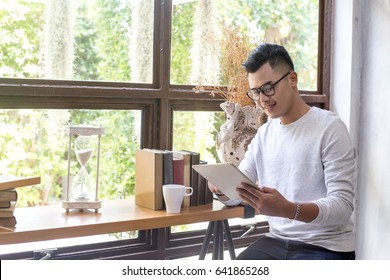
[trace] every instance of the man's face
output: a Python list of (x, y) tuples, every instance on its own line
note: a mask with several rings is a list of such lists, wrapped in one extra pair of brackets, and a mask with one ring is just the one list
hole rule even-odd
[[(291, 74), (287, 76), (275, 85), (274, 89), (275, 93), (271, 96), (267, 96), (262, 93), (260, 95), (260, 99), (256, 101), (256, 105), (261, 107), (264, 112), (271, 118), (281, 118), (283, 123), (283, 118), (287, 117), (290, 112), (294, 98), (294, 91), (290, 80), (290, 76), (294, 75), (296, 78), (296, 73), (291, 71)], [(273, 84), (286, 74), (272, 69), (268, 63), (261, 67), (254, 73), (249, 73), (248, 78), (250, 88), (257, 88), (266, 84)]]

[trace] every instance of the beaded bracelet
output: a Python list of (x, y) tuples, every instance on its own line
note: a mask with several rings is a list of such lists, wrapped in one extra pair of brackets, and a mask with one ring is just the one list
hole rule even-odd
[(296, 209), (294, 217), (291, 219), (296, 220), (297, 220), (298, 216), (299, 218), (300, 211), (300, 207), (301, 205), (298, 201), (296, 204)]

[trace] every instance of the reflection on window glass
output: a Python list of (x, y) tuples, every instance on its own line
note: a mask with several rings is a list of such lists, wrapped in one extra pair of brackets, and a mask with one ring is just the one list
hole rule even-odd
[(0, 69), (0, 77), (33, 78), (63, 79), (70, 80), (125, 81), (140, 83), (152, 83), (152, 47), (154, 12), (153, 0), (133, 0), (129, 1), (107, 0), (2, 0), (0, 7)]
[(173, 150), (189, 150), (201, 153), (200, 154), (200, 159), (208, 162), (209, 163), (214, 163), (219, 162), (216, 150), (216, 139), (220, 126), (225, 122), (225, 116), (223, 112), (203, 112), (181, 111), (174, 111), (173, 128)]
[[(18, 207), (55, 203), (62, 199), (64, 190), (62, 186), (67, 175), (68, 143), (69, 139), (66, 133), (69, 123), (76, 125), (78, 124), (103, 125), (105, 133), (101, 140), (101, 151), (99, 181), (99, 198), (104, 199), (114, 199), (127, 197), (133, 194), (134, 186), (134, 150), (140, 147), (141, 111), (127, 110), (0, 110), (0, 124), (1, 128), (0, 135), (0, 175), (33, 176), (41, 176), (41, 185), (18, 189)], [(71, 160), (71, 175), (75, 175), (80, 167), (77, 160)], [(97, 163), (91, 162), (91, 168)]]
[(226, 29), (222, 26), (230, 26), (234, 33), (237, 27), (243, 36), (248, 36), (251, 45), (248, 49), (248, 53), (255, 46), (262, 42), (283, 44), (287, 49), (293, 58), (299, 77), (299, 87), (303, 90), (317, 90), (317, 84), (318, 28), (319, 0), (290, 0), (278, 1), (256, 0), (205, 0), (189, 1), (173, 0), (172, 36), (171, 84), (180, 84), (227, 85), (220, 73), (229, 62), (222, 54), (225, 48), (220, 47), (228, 36)]

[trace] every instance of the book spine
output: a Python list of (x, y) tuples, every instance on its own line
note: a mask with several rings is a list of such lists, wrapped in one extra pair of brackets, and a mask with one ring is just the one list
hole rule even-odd
[(208, 187), (208, 182), (205, 178), (205, 189), (204, 187), (205, 195), (205, 204), (209, 204), (213, 203), (213, 194)]
[(179, 158), (173, 158), (173, 183), (183, 185), (184, 183), (184, 160)]
[(0, 191), (0, 202), (5, 202), (16, 201), (18, 197), (17, 192), (15, 189), (10, 189), (8, 190), (4, 190)]
[(191, 152), (191, 187), (193, 188), (193, 193), (190, 198), (190, 205), (193, 206), (198, 206), (199, 204), (199, 185), (198, 174), (192, 167), (194, 165), (198, 165), (200, 161), (200, 154), (196, 152)]
[(16, 225), (17, 223), (15, 216), (11, 216), (13, 217), (0, 218), (0, 226), (7, 227), (12, 227)]
[[(203, 205), (206, 204), (206, 189), (208, 189), (207, 180), (202, 176), (196, 172), (197, 173), (198, 181), (198, 197), (199, 205)], [(207, 162), (202, 160), (200, 160), (199, 164), (207, 164)]]
[(10, 207), (6, 208), (0, 208), (0, 217), (12, 217), (16, 206), (16, 201), (12, 201), (11, 203), (10, 201)]
[(0, 209), (5, 209), (10, 207), (11, 206), (11, 202), (9, 201), (0, 201)]
[(135, 169), (135, 204), (154, 210), (158, 210), (162, 209), (163, 205), (162, 185), (163, 185), (163, 154), (153, 150), (147, 149), (140, 150), (136, 150), (135, 159), (136, 164)]
[(163, 154), (163, 184), (173, 184), (173, 153), (168, 151), (164, 151)]
[[(163, 154), (163, 185), (172, 184), (174, 183), (173, 176), (173, 153), (169, 151), (164, 151)], [(166, 209), (165, 202), (164, 198), (163, 200), (162, 198), (162, 209)]]
[[(184, 184), (186, 187), (190, 187), (191, 185), (191, 156), (188, 152), (188, 154), (184, 155), (184, 179)], [(186, 196), (183, 200), (183, 207), (190, 207), (190, 196)]]
[[(182, 150), (178, 151), (173, 151), (173, 156), (176, 158), (182, 159), (184, 167), (183, 168), (183, 185), (187, 187), (191, 187), (191, 154)], [(183, 207), (189, 207), (190, 205), (190, 198), (191, 197), (187, 196), (183, 198)]]
[(5, 218), (12, 217), (14, 213), (13, 209), (11, 212), (11, 210), (9, 211), (1, 211), (0, 214), (0, 218)]

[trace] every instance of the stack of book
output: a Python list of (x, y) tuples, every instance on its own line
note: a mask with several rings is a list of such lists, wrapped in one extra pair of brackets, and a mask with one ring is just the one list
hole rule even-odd
[(18, 192), (17, 194), (16, 188), (32, 185), (39, 184), (40, 182), (40, 177), (18, 177), (0, 176), (0, 226), (9, 228), (15, 226), (17, 222), (14, 213), (18, 197)]
[(172, 151), (153, 149), (141, 149), (136, 151), (135, 162), (135, 201), (137, 205), (156, 210), (164, 209), (164, 202), (162, 192), (162, 185), (169, 184), (179, 184), (193, 188), (193, 195), (184, 198), (183, 207), (197, 206), (212, 203), (213, 197), (207, 186), (207, 181), (191, 167), (196, 164), (206, 164), (206, 162), (201, 160), (199, 152), (179, 150)]
[(16, 219), (14, 215), (13, 216), (15, 208), (17, 199), (17, 193), (15, 189), (7, 189), (9, 190), (4, 190), (0, 191), (0, 226), (7, 227), (12, 227), (16, 225)]

